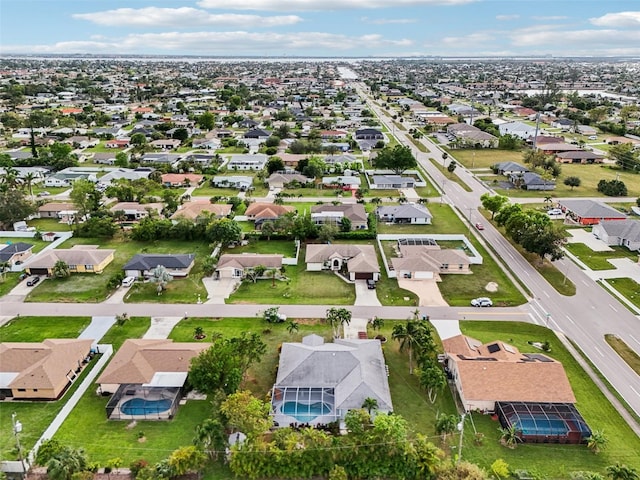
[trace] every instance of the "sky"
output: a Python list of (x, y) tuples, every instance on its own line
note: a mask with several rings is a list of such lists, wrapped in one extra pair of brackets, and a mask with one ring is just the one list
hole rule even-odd
[(550, 55), (557, 56), (640, 56), (640, 0), (281, 0), (78, 0), (1, 0), (0, 5), (0, 54), (118, 54), (242, 56), (326, 56), (330, 57), (484, 56)]

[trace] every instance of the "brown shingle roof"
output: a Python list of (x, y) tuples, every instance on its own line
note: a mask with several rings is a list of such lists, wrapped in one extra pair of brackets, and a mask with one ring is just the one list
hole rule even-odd
[(280, 268), (282, 265), (282, 261), (283, 255), (277, 254), (266, 254), (244, 253), (242, 254), (225, 254), (221, 255), (218, 262), (217, 269), (230, 268), (239, 268), (237, 269), (251, 268), (260, 265), (270, 268)]
[(175, 343), (169, 339), (128, 339), (123, 344), (98, 379), (97, 382), (101, 384), (118, 384), (127, 383), (142, 384), (150, 382), (157, 372), (188, 372), (192, 358), (198, 355), (202, 351), (210, 347), (209, 343)]
[(249, 205), (245, 212), (246, 217), (257, 219), (256, 220), (268, 218), (279, 218), (279, 217), (295, 210), (295, 208), (291, 206), (275, 205), (277, 204), (262, 202), (257, 202)]
[(184, 218), (194, 220), (205, 212), (209, 212), (217, 217), (223, 217), (229, 215), (231, 212), (231, 204), (213, 204), (207, 201), (194, 201), (185, 203), (169, 218), (173, 219)]
[(50, 250), (39, 255), (35, 259), (28, 263), (28, 268), (53, 268), (55, 264), (59, 259), (70, 265), (91, 265), (95, 266), (100, 264), (116, 251), (112, 249), (99, 249), (77, 248), (59, 249)]

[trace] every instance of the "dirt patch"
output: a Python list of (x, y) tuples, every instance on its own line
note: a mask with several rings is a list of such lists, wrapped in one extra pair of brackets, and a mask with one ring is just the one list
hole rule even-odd
[(495, 282), (490, 282), (485, 286), (485, 290), (489, 292), (494, 293), (498, 291), (498, 284)]

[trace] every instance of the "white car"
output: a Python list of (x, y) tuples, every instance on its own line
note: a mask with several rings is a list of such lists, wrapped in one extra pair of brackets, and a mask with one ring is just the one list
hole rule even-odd
[(547, 211), (547, 214), (551, 216), (554, 215), (562, 215), (563, 213), (563, 211), (561, 209), (555, 208)]
[(471, 305), (475, 307), (491, 307), (493, 304), (491, 299), (487, 297), (481, 297), (471, 300)]

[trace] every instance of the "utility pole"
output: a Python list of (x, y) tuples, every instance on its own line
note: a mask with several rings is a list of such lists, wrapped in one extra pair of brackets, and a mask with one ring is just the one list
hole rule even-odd
[(464, 431), (464, 423), (466, 415), (466, 413), (462, 413), (461, 420), (457, 425), (457, 428), (460, 433), (458, 449), (458, 456), (456, 462), (457, 465), (461, 462), (462, 456), (463, 437)]
[(21, 422), (17, 419), (17, 415), (14, 411), (12, 414), (12, 421), (13, 431), (15, 438), (18, 452), (18, 456), (21, 466), (21, 475), (24, 479), (26, 475), (26, 470), (20, 442), (19, 434), (20, 434), (22, 430), (22, 426)]

